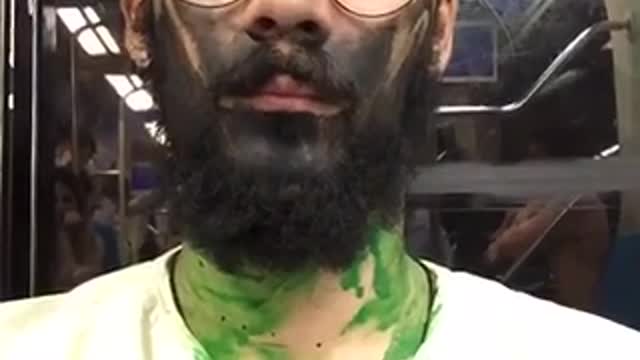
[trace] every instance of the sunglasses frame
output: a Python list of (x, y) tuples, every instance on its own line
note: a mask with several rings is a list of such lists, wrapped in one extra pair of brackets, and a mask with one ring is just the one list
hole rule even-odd
[[(336, 5), (344, 11), (354, 16), (367, 19), (375, 19), (388, 17), (394, 15), (409, 6), (417, 0), (404, 0), (403, 4), (397, 8), (384, 13), (376, 14), (363, 14), (356, 11), (344, 4), (344, 0), (332, 0)], [(176, 0), (191, 6), (206, 9), (218, 9), (226, 7), (242, 1), (243, 0), (228, 0), (220, 4), (212, 5), (208, 5), (200, 3), (195, 0)], [(373, 0), (365, 0), (368, 1), (375, 1)]]

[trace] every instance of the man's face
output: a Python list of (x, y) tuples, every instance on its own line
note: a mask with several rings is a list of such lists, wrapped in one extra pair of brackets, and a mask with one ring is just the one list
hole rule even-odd
[(397, 222), (408, 172), (411, 143), (424, 138), (428, 113), (434, 102), (434, 84), (449, 55), (456, 7), (454, 0), (233, 0), (123, 0), (127, 25), (127, 42), (132, 58), (142, 65), (151, 60), (151, 74), (164, 116), (164, 124), (171, 146), (168, 174), (178, 190), (176, 202), (184, 218), (191, 243), (211, 256), (218, 264), (229, 269), (242, 264), (289, 271), (309, 264), (336, 269), (347, 265), (365, 246), (365, 231), (372, 221)]

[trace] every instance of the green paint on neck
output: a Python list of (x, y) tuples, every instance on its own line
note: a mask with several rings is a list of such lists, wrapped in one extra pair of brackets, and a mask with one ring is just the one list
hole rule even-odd
[[(273, 273), (248, 276), (225, 273), (207, 261), (189, 247), (185, 247), (178, 257), (174, 273), (174, 287), (182, 315), (201, 347), (193, 356), (199, 360), (226, 360), (239, 359), (246, 354), (252, 354), (254, 358), (262, 360), (286, 360), (290, 358), (286, 344), (275, 344), (271, 341), (278, 330), (287, 320), (295, 306), (303, 306), (315, 289), (322, 272), (318, 269), (310, 269), (293, 273), (281, 274)], [(424, 271), (404, 253), (404, 244), (399, 230), (386, 230), (379, 227), (372, 227), (369, 233), (369, 246), (350, 267), (337, 276), (337, 291), (347, 292), (364, 303), (348, 323), (334, 325), (344, 337), (353, 331), (365, 329), (376, 332), (387, 332), (392, 337), (384, 360), (406, 360), (413, 356), (419, 347), (426, 317), (427, 290)], [(365, 264), (372, 265), (373, 277), (368, 281), (362, 277)]]
[(392, 341), (385, 355), (385, 360), (403, 360), (411, 358), (416, 353), (420, 346), (428, 317), (427, 310), (429, 291), (424, 270), (405, 255), (403, 242), (399, 231), (389, 231), (379, 228), (374, 228), (369, 235), (371, 239), (370, 255), (373, 259), (374, 272), (373, 283), (374, 296), (366, 303), (343, 330), (345, 334), (354, 329), (374, 323), (379, 331), (390, 331), (392, 335)]

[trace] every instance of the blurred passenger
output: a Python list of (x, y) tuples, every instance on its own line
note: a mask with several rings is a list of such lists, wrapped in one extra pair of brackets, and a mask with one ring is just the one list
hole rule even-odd
[(103, 251), (102, 265), (103, 271), (107, 272), (121, 267), (121, 252), (117, 228), (117, 215), (118, 211), (116, 202), (118, 197), (117, 194), (117, 187), (116, 178), (110, 179), (103, 179), (101, 189), (97, 196), (97, 202), (93, 211), (92, 218), (92, 226)]
[[(97, 152), (97, 146), (94, 138), (88, 130), (83, 128), (83, 129), (78, 130), (78, 156), (79, 172), (86, 172), (88, 166)], [(55, 148), (55, 163), (57, 168), (73, 168), (74, 155), (73, 142), (70, 129), (65, 128), (62, 132), (62, 135)]]
[(55, 149), (55, 160), (56, 166), (53, 178), (55, 186), (56, 200), (56, 227), (58, 231), (58, 257), (60, 264), (54, 268), (60, 269), (60, 276), (55, 279), (55, 289), (69, 289), (96, 276), (102, 271), (101, 248), (94, 235), (91, 224), (92, 210), (95, 201), (92, 182), (87, 170), (88, 165), (96, 152), (96, 144), (90, 133), (84, 129), (79, 131), (78, 146), (78, 169), (73, 169), (74, 157), (73, 148), (69, 129), (64, 131)]
[(100, 258), (101, 250), (90, 229), (88, 211), (86, 202), (88, 189), (84, 188), (85, 183), (79, 180), (68, 168), (57, 168), (54, 177), (56, 200), (56, 216), (58, 263), (59, 274), (56, 274), (57, 289), (67, 290), (99, 274), (102, 269)]
[(597, 196), (585, 195), (561, 217), (567, 202), (555, 202), (551, 200), (532, 200), (524, 208), (509, 212), (501, 226), (494, 235), (495, 241), (488, 247), (487, 258), (492, 263), (512, 263), (521, 258), (530, 247), (543, 236), (545, 237), (540, 250), (548, 263), (552, 278), (552, 294), (555, 301), (574, 308), (587, 311), (594, 311), (599, 294), (597, 293), (599, 282), (604, 270), (610, 244), (608, 220), (605, 207)]

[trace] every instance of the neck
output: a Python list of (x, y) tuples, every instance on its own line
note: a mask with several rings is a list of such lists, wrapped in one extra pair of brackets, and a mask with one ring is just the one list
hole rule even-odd
[(400, 230), (372, 228), (369, 234), (368, 247), (357, 260), (343, 271), (335, 272), (309, 268), (293, 273), (265, 273), (248, 276), (223, 272), (187, 245), (179, 256), (174, 271), (174, 286), (178, 303), (185, 321), (205, 352), (213, 359), (302, 359), (348, 358), (348, 349), (352, 346), (362, 346), (361, 351), (370, 352), (370, 356), (358, 357), (370, 359), (403, 360), (411, 358), (421, 344), (428, 317), (429, 283), (423, 269), (406, 254)]

